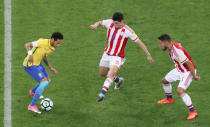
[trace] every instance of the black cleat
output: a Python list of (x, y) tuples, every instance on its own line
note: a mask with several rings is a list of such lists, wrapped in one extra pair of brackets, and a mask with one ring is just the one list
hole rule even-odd
[(114, 90), (119, 90), (124, 81), (124, 79), (125, 78), (121, 77), (120, 76), (119, 81), (118, 83), (114, 83), (116, 84), (114, 88)]
[(97, 102), (101, 102), (101, 101), (105, 100), (105, 95), (104, 95), (100, 93), (98, 97)]

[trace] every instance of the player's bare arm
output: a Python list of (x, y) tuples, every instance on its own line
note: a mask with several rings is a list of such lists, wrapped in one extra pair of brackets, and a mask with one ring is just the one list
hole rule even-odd
[(96, 30), (100, 25), (101, 27), (102, 21), (99, 21), (91, 25), (90, 24), (90, 28), (93, 30)]
[(33, 64), (33, 54), (31, 50), (31, 47), (33, 47), (33, 45), (30, 41), (28, 44), (27, 42), (24, 46), (28, 53), (29, 57), (28, 61)]
[(46, 56), (43, 58), (44, 63), (48, 66), (48, 67), (53, 74), (57, 74), (57, 73), (56, 69), (52, 67), (48, 60)]
[(144, 44), (139, 38), (136, 42), (137, 45), (143, 50), (146, 55), (149, 62), (153, 64), (154, 62), (154, 61), (146, 46)]
[(195, 70), (192, 63), (188, 60), (188, 61), (184, 63), (187, 67), (188, 66), (189, 69), (192, 75), (194, 80), (200, 80), (200, 76), (198, 76), (196, 75)]

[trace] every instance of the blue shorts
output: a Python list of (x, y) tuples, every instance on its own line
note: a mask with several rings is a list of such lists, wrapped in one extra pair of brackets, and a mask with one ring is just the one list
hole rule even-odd
[(41, 64), (37, 66), (33, 65), (34, 66), (26, 67), (24, 65), (24, 70), (34, 79), (38, 82), (43, 79), (47, 77), (48, 75), (48, 74), (43, 65)]

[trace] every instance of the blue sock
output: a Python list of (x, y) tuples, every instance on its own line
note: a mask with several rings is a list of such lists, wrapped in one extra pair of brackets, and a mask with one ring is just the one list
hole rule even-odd
[(116, 75), (114, 82), (118, 83), (119, 81), (119, 77), (117, 76)]
[(189, 107), (189, 111), (193, 112), (194, 111), (195, 111), (194, 107), (190, 108)]
[(168, 99), (172, 99), (173, 97), (172, 98), (172, 93), (165, 93), (166, 95), (167, 100)]
[(101, 93), (105, 95), (107, 92), (109, 88), (108, 88), (105, 86), (104, 85), (101, 91)]
[(195, 109), (192, 103), (190, 106), (188, 106), (190, 112), (191, 112), (195, 111)]
[(40, 96), (41, 96), (45, 89), (48, 85), (49, 82), (47, 81), (43, 81), (45, 82), (41, 82), (38, 88), (36, 89), (35, 94), (33, 97), (33, 98), (30, 105), (32, 106), (36, 105), (37, 101), (38, 101)]
[(40, 83), (37, 83), (35, 87), (33, 89), (32, 87), (32, 92), (35, 93), (36, 89), (39, 87)]
[(105, 95), (107, 91), (103, 89), (102, 88), (101, 93)]
[(166, 96), (168, 99), (173, 97), (171, 96), (173, 95), (166, 95)]

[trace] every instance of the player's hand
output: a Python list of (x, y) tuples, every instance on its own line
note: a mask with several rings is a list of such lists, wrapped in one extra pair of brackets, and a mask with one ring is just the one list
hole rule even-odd
[(33, 63), (33, 55), (30, 55), (28, 59), (28, 63), (29, 61), (32, 65)]
[(152, 65), (154, 62), (153, 58), (149, 55), (150, 56), (147, 56), (148, 61), (149, 61)]
[(97, 29), (97, 25), (95, 24), (91, 25), (90, 24), (90, 29), (95, 30)]
[(57, 74), (56, 68), (55, 70), (53, 67), (50, 67), (50, 71), (54, 74)]
[(200, 80), (200, 76), (194, 76), (193, 79), (196, 80)]

